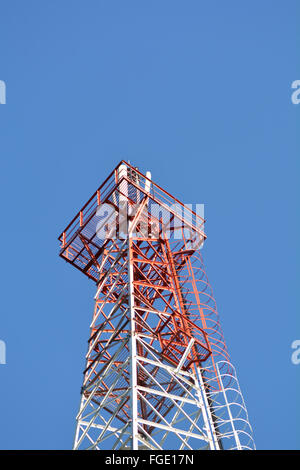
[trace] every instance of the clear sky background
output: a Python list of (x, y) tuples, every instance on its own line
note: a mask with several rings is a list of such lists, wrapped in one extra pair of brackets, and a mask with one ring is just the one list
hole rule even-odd
[(157, 1), (0, 0), (0, 77), (7, 85), (7, 103), (0, 106), (1, 275), (0, 338), (7, 344), (7, 365), (0, 365), (0, 449), (67, 449), (72, 445), (95, 289), (92, 282), (58, 257), (57, 236), (119, 161), (126, 158), (144, 171), (150, 168), (154, 180), (185, 203), (204, 203), (208, 238), (203, 251), (209, 278), (214, 290), (225, 336), (240, 381), (258, 449), (299, 449), (299, 387), (300, 367), (291, 363), (291, 342), (300, 338), (299, 301), (299, 128), (300, 106), (291, 103), (291, 82), (300, 78), (299, 59), (299, 3), (295, 0)]

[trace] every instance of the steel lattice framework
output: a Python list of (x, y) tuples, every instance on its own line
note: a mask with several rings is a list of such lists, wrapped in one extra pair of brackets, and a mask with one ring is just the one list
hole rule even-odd
[(234, 369), (230, 361), (220, 325), (214, 296), (205, 272), (200, 248), (205, 238), (203, 219), (153, 182), (149, 173), (145, 175), (128, 163), (122, 161), (93, 195), (60, 236), (61, 247), (60, 256), (97, 283), (95, 307), (90, 329), (80, 407), (77, 419), (74, 449), (216, 449), (252, 449), (254, 445), (247, 412)]

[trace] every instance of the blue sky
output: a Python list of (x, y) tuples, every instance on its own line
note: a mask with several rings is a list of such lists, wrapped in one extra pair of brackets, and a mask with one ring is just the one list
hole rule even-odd
[(291, 363), (291, 342), (300, 338), (298, 281), (299, 277), (299, 107), (291, 102), (291, 83), (299, 77), (299, 3), (295, 0), (209, 1), (140, 1), (2, 0), (0, 4), (0, 80), (6, 81), (7, 103), (0, 106), (1, 198), (1, 299), (0, 338), (7, 344), (7, 365), (0, 365), (0, 449), (63, 449), (72, 447), (90, 321), (93, 309), (94, 284), (59, 258), (57, 237), (72, 217), (121, 159), (128, 159), (143, 170), (151, 169), (154, 180), (185, 203), (204, 203), (208, 237), (203, 253), (218, 305), (225, 337), (238, 374), (259, 449), (299, 449), (299, 387), (300, 367)]

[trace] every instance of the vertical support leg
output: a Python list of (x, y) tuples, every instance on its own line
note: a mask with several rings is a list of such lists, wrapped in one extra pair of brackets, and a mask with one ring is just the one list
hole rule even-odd
[(209, 440), (210, 450), (221, 450), (220, 446), (212, 413), (206, 392), (205, 385), (200, 368), (197, 368), (197, 372), (200, 391), (200, 395), (199, 399), (201, 400), (202, 404), (203, 412), (203, 416), (207, 433)]
[(129, 297), (130, 319), (130, 356), (131, 372), (130, 377), (131, 389), (130, 393), (131, 393), (132, 421), (132, 450), (138, 450), (138, 431), (137, 412), (138, 408), (137, 399), (137, 374), (136, 351), (136, 342), (135, 319), (134, 303), (133, 280), (133, 273), (132, 250), (132, 244), (130, 236), (128, 239), (128, 281)]

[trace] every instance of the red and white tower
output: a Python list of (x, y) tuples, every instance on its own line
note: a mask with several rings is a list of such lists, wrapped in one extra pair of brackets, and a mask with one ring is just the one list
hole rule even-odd
[(254, 443), (246, 409), (234, 369), (230, 361), (220, 325), (214, 296), (206, 275), (200, 250), (205, 239), (203, 218), (154, 183), (149, 172), (145, 175), (123, 160), (113, 171), (68, 225), (59, 238), (61, 245), (60, 256), (81, 271), (96, 283), (95, 307), (90, 329), (79, 412), (77, 418), (74, 449), (145, 449), (149, 450), (174, 449), (186, 450), (213, 449), (254, 449)]

